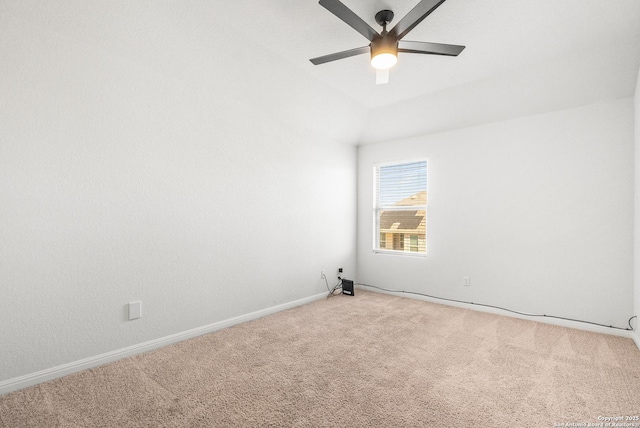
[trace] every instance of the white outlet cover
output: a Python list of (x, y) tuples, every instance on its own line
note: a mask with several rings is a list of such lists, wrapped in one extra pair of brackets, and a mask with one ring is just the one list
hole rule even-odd
[(135, 301), (129, 303), (129, 320), (134, 320), (142, 317), (141, 309), (141, 301)]

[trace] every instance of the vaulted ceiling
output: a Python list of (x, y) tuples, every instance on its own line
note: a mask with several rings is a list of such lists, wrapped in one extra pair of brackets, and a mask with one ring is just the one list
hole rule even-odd
[[(465, 45), (466, 49), (456, 58), (401, 53), (397, 64), (391, 71), (388, 85), (376, 85), (367, 54), (308, 68), (313, 76), (352, 98), (369, 109), (368, 119), (363, 127), (360, 142), (370, 142), (432, 132), (585, 104), (602, 99), (625, 97), (633, 95), (640, 61), (640, 2), (632, 0), (605, 2), (597, 0), (448, 0), (407, 35), (404, 39)], [(285, 10), (287, 1), (279, 11), (267, 7), (270, 24), (266, 32), (279, 40), (290, 39), (285, 45), (274, 45), (280, 54), (298, 62), (309, 58), (368, 44), (365, 39), (314, 1), (304, 1), (292, 10)], [(416, 4), (418, 0), (343, 0), (345, 4), (375, 28), (380, 29), (374, 19), (375, 12), (384, 9), (394, 10), (396, 23)], [(285, 15), (278, 25), (270, 25), (280, 15)], [(251, 19), (260, 20), (260, 12)]]
[[(391, 70), (389, 84), (378, 86), (367, 54), (317, 66), (310, 64), (310, 58), (369, 44), (367, 40), (318, 4), (317, 0), (118, 1), (92, 2), (73, 0), (62, 2), (34, 1), (8, 1), (0, 3), (2, 23), (44, 32), (54, 38), (73, 40), (105, 54), (120, 57), (147, 69), (152, 69), (222, 101), (242, 104), (327, 137), (349, 143), (368, 143), (451, 129), (633, 95), (640, 62), (640, 0), (447, 0), (404, 39), (466, 45), (460, 57), (401, 54), (397, 65)], [(398, 22), (419, 0), (342, 0), (345, 4), (377, 30), (374, 14), (381, 9), (392, 9)]]

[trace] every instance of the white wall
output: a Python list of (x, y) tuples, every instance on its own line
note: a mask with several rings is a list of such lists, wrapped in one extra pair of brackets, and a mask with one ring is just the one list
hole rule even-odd
[[(633, 99), (628, 98), (559, 111), (413, 138), (359, 147), (358, 222), (358, 282), (456, 299), (506, 307), (513, 310), (574, 318), (625, 327), (633, 311), (633, 259)], [(427, 257), (423, 258), (373, 254), (372, 249), (372, 165), (377, 162), (417, 158), (428, 157)], [(463, 276), (470, 276), (471, 287), (462, 286)]]
[[(635, 128), (635, 144), (634, 148), (635, 166), (635, 202), (634, 237), (634, 315), (640, 316), (640, 72), (639, 70), (635, 93), (634, 104)], [(636, 318), (633, 324), (636, 331), (634, 333), (636, 343), (640, 348), (640, 333), (637, 332), (640, 327), (640, 321)]]
[[(272, 93), (290, 84), (298, 90), (278, 98), (291, 111), (304, 108), (303, 97), (311, 97), (308, 108), (327, 109), (325, 120), (339, 114), (349, 121), (349, 102), (334, 96), (335, 108), (327, 104), (332, 98), (330, 89), (320, 95), (300, 81), (272, 80), (273, 86), (236, 99), (235, 94), (261, 84), (246, 77), (254, 65), (234, 63), (235, 72), (217, 70), (196, 40), (174, 40), (171, 34), (155, 34), (147, 24), (158, 21), (158, 31), (175, 31), (175, 37), (185, 34), (176, 23), (195, 32), (198, 10), (171, 23), (177, 5), (144, 13), (119, 12), (118, 8), (101, 15), (98, 7), (85, 10), (66, 3), (68, 10), (50, 21), (64, 32), (77, 25), (88, 37), (76, 38), (33, 23), (28, 14), (40, 12), (14, 1), (12, 13), (0, 13), (0, 238), (0, 382), (320, 293), (327, 290), (319, 271), (334, 272), (339, 265), (353, 276), (355, 268), (356, 149), (317, 132), (292, 125), (296, 121), (268, 108)], [(126, 302), (142, 300), (144, 317), (135, 321), (126, 321)]]

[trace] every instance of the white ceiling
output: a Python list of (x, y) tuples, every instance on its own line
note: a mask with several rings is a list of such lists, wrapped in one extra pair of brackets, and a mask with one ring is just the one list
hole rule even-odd
[[(448, 0), (407, 35), (404, 39), (465, 45), (466, 49), (456, 58), (401, 53), (398, 64), (391, 70), (390, 81), (387, 85), (375, 85), (375, 72), (369, 64), (368, 54), (315, 66), (308, 62), (309, 58), (367, 45), (367, 40), (313, 0), (272, 0), (264, 2), (241, 2), (233, 5), (233, 14), (246, 17), (234, 26), (248, 38), (264, 41), (275, 54), (311, 76), (353, 99), (369, 110), (358, 141), (364, 143), (410, 136), (580, 105), (604, 99), (626, 97), (633, 94), (640, 61), (640, 0)], [(346, 5), (376, 29), (380, 28), (374, 21), (375, 12), (384, 9), (393, 9), (397, 23), (419, 0), (342, 0)]]
[[(375, 73), (366, 54), (314, 67), (308, 59), (369, 44), (367, 40), (313, 0), (253, 0), (124, 1), (92, 2), (73, 0), (62, 2), (16, 0), (0, 2), (0, 14), (84, 43), (182, 80), (204, 92), (267, 112), (334, 140), (352, 143), (366, 143), (416, 135), (591, 103), (600, 100), (632, 96), (640, 63), (640, 0), (447, 0), (404, 39), (466, 45), (459, 58), (401, 53), (387, 85), (375, 85)], [(378, 30), (373, 17), (378, 10), (392, 9), (398, 22), (419, 0), (342, 0), (347, 6)]]
[[(259, 2), (239, 2), (233, 5), (235, 15), (245, 17), (236, 21), (246, 36), (258, 40), (266, 37), (271, 49), (278, 55), (304, 65), (305, 71), (353, 98), (368, 108), (377, 107), (545, 63), (589, 48), (607, 46), (616, 49), (621, 42), (634, 40), (633, 51), (618, 52), (637, 59), (640, 49), (640, 1), (636, 0), (448, 0), (407, 35), (404, 39), (466, 45), (465, 51), (457, 58), (400, 53), (399, 63), (392, 69), (389, 84), (376, 86), (374, 73), (366, 54), (317, 66), (308, 63), (309, 58), (367, 45), (367, 40), (313, 0), (272, 0)], [(374, 21), (375, 12), (387, 8), (393, 10), (396, 16), (392, 25), (417, 4), (419, 0), (342, 0), (346, 5), (376, 29), (381, 29)]]

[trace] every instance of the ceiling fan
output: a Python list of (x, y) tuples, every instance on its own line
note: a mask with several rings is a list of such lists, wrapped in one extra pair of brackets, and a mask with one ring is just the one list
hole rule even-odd
[(370, 41), (370, 45), (310, 59), (313, 64), (317, 65), (369, 52), (371, 56), (371, 64), (376, 70), (376, 84), (388, 83), (389, 69), (396, 64), (398, 52), (455, 56), (461, 53), (465, 46), (436, 43), (409, 41), (402, 40), (411, 30), (442, 4), (446, 0), (422, 0), (388, 32), (385, 27), (393, 20), (394, 14), (391, 10), (381, 10), (375, 16), (375, 21), (384, 28), (381, 33), (377, 32), (361, 18), (348, 8), (340, 0), (320, 0), (319, 4), (324, 7)]

